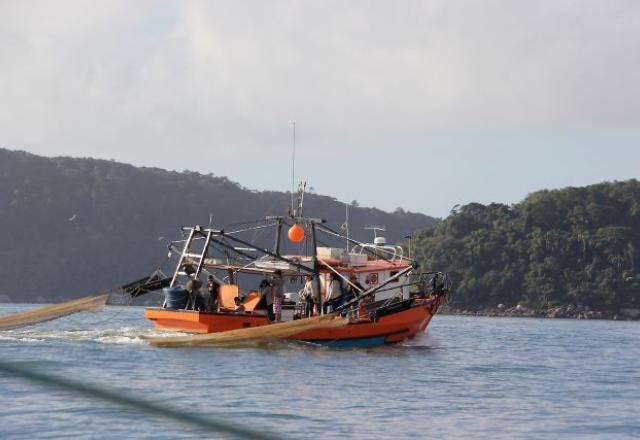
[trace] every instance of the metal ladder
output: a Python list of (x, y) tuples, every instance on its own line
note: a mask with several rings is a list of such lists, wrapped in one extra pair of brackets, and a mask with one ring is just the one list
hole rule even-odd
[(196, 226), (191, 228), (187, 239), (185, 243), (171, 282), (170, 287), (174, 287), (177, 281), (179, 276), (188, 276), (189, 274), (185, 271), (183, 266), (186, 259), (193, 259), (197, 261), (197, 265), (195, 273), (195, 278), (197, 279), (202, 271), (208, 252), (209, 245), (211, 242), (212, 234), (212, 230), (206, 230), (205, 241), (202, 252), (199, 254), (191, 252), (191, 247), (193, 240), (200, 236), (204, 235), (204, 234), (200, 226)]

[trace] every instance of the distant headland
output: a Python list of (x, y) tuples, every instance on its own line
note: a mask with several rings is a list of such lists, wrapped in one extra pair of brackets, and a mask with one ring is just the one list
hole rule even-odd
[(450, 311), (466, 314), (592, 318), (637, 318), (640, 313), (640, 184), (636, 179), (628, 181), (596, 184), (587, 187), (535, 192), (518, 204), (510, 205), (495, 203), (488, 205), (473, 203), (455, 208), (448, 217), (434, 228), (418, 234), (414, 240), (417, 259), (425, 266), (449, 272), (454, 283), (454, 293), (450, 302)]

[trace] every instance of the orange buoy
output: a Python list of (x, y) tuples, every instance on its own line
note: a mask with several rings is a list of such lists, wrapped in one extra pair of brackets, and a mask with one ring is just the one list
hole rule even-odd
[(288, 236), (291, 241), (295, 243), (299, 242), (303, 239), (305, 234), (304, 230), (301, 226), (296, 223), (288, 230)]

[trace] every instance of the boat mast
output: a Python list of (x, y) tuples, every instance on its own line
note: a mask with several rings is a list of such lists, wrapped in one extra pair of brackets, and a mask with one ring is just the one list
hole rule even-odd
[(314, 282), (316, 283), (317, 297), (315, 301), (318, 308), (318, 315), (323, 315), (323, 309), (321, 301), (322, 298), (321, 293), (321, 288), (319, 272), (318, 265), (317, 248), (316, 231), (315, 222), (310, 222), (311, 226), (312, 244), (312, 257), (314, 277), (315, 278)]
[(279, 256), (280, 256), (281, 237), (282, 227), (282, 218), (278, 217), (276, 220), (275, 239), (274, 249), (274, 253)]

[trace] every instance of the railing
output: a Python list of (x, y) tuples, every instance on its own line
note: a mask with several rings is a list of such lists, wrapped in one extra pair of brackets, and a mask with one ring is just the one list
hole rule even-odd
[(393, 261), (397, 259), (403, 259), (403, 255), (404, 251), (401, 246), (393, 246), (369, 244), (359, 244), (354, 246), (351, 251), (352, 253), (373, 255), (379, 258)]

